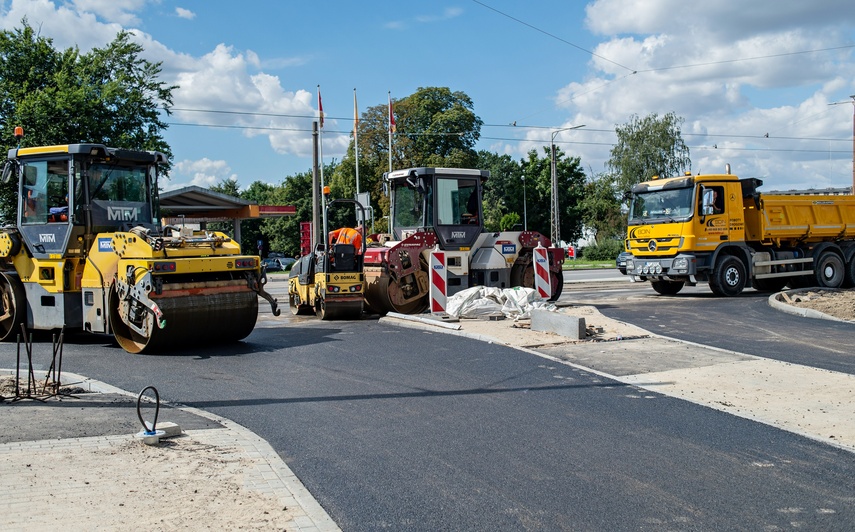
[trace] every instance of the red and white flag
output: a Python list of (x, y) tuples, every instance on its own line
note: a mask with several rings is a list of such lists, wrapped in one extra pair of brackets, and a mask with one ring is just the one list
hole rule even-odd
[(322, 104), (321, 94), (319, 86), (318, 87), (318, 101), (319, 123), (319, 127), (323, 129), (324, 123), (324, 114)]
[(393, 106), (391, 101), (391, 97), (389, 94), (389, 130), (392, 134), (396, 132), (396, 124), (394, 115)]

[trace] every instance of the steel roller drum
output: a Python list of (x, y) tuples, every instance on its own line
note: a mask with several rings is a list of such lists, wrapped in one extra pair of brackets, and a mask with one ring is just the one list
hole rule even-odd
[[(366, 268), (366, 279), (365, 302), (369, 310), (382, 314), (389, 312), (395, 312), (403, 314), (417, 314), (425, 310), (429, 304), (427, 294), (406, 301), (397, 283), (392, 281), (387, 275), (370, 275)], [(425, 272), (417, 272), (418, 275), (422, 275), (426, 278)]]
[(317, 317), (323, 320), (334, 320), (338, 319), (357, 320), (361, 318), (363, 310), (363, 302), (361, 299), (357, 301), (336, 301), (331, 303), (327, 301), (323, 301), (319, 302), (316, 312)]
[(166, 321), (166, 326), (162, 329), (155, 324), (153, 315), (146, 313), (147, 327), (153, 333), (147, 338), (142, 336), (122, 322), (118, 315), (115, 292), (111, 300), (111, 323), (116, 340), (122, 348), (131, 353), (165, 351), (184, 346), (194, 347), (208, 344), (231, 342), (242, 340), (252, 332), (258, 316), (258, 294), (249, 290), (212, 293), (172, 294), (165, 290), (163, 297), (151, 298), (158, 304)]

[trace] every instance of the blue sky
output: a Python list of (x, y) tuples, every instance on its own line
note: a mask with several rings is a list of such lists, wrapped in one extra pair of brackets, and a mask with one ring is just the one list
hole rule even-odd
[(693, 172), (720, 173), (728, 162), (736, 175), (762, 177), (768, 189), (850, 187), (853, 179), (853, 105), (850, 96), (855, 94), (855, 5), (849, 0), (762, 0), (750, 2), (723, 0), (700, 5), (682, 0), (597, 0), (586, 3), (565, 1), (460, 0), (451, 2), (334, 1), (306, 3), (277, 0), (224, 1), (216, 0), (8, 0), (0, 2), (0, 23), (5, 30), (18, 26), (24, 16), (59, 48), (78, 46), (82, 51), (109, 43), (120, 28), (132, 31), (148, 59), (163, 62), (163, 80), (180, 86), (174, 94), (176, 111), (165, 134), (176, 159), (168, 189), (189, 185), (207, 186), (232, 178), (244, 188), (254, 181), (276, 184), (311, 167), (311, 122), (317, 111), (317, 85), (321, 87), (326, 121), (323, 150), (325, 162), (344, 155), (352, 125), (354, 87), (361, 109), (408, 95), (424, 86), (444, 86), (467, 93), (485, 124), (478, 148), (523, 157), (530, 148), (546, 145), (556, 130), (584, 124), (584, 128), (556, 133), (556, 141), (568, 154), (579, 155), (588, 174), (603, 172), (616, 125), (626, 123), (632, 115), (674, 112), (685, 119), (682, 134), (691, 151)]

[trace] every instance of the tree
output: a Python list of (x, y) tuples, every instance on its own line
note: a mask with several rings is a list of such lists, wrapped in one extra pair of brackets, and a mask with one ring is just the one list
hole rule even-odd
[(296, 215), (269, 219), (265, 221), (262, 231), (269, 241), (270, 249), (283, 252), (288, 256), (295, 256), (300, 253), (300, 222), (312, 220), (312, 184), (313, 178), (311, 170), (285, 178), (284, 184), (275, 189), (271, 198), (272, 205), (293, 205), (296, 210)]
[(594, 232), (597, 243), (601, 244), (607, 239), (623, 239), (626, 231), (626, 217), (621, 208), (621, 195), (617, 189), (613, 174), (601, 174), (586, 182), (585, 191), (581, 204), (583, 215), (583, 220), (585, 227)]
[(393, 141), (405, 139), (403, 158), (406, 167), (423, 166), (446, 167), (471, 167), (475, 161), (477, 156), (473, 148), (480, 137), (480, 131), (483, 121), (473, 113), (473, 100), (461, 91), (452, 92), (448, 87), (429, 87), (418, 89), (415, 93), (400, 101), (395, 105), (397, 128)]
[[(86, 142), (102, 143), (112, 147), (164, 152), (171, 161), (171, 150), (161, 134), (167, 126), (160, 117), (161, 108), (168, 113), (172, 105), (172, 92), (176, 87), (167, 85), (158, 79), (162, 63), (152, 63), (139, 57), (144, 48), (131, 42), (129, 33), (120, 31), (109, 45), (81, 55), (75, 47), (59, 52), (54, 49), (51, 39), (39, 36), (24, 19), (22, 28), (0, 32), (0, 149), (7, 150), (15, 147), (13, 133), (15, 126), (23, 126), (25, 134), (21, 147)], [(0, 218), (7, 222), (15, 217), (15, 185), (10, 183), (0, 187)]]
[[(561, 237), (564, 241), (575, 241), (582, 236), (582, 213), (581, 202), (584, 195), (585, 183), (585, 175), (581, 167), (580, 157), (568, 157), (556, 146), (555, 151), (559, 214), (559, 229)], [(535, 148), (529, 151), (527, 160), (521, 162), (523, 171), (526, 178), (529, 229), (540, 232), (550, 238), (552, 185), (550, 157), (550, 147), (543, 146), (544, 157), (539, 157)], [(557, 241), (552, 245), (559, 245)]]
[[(483, 121), (474, 114), (472, 100), (465, 93), (442, 87), (420, 88), (411, 95), (393, 102), (396, 126), (392, 141), (392, 160), (393, 170), (421, 166), (469, 168), (475, 167), (478, 159), (474, 146), (479, 138)], [(370, 193), (378, 230), (382, 230), (383, 218), (389, 211), (388, 199), (383, 192), (382, 175), (389, 170), (388, 102), (368, 108), (361, 114), (358, 128), (360, 183), (360, 191)], [(354, 197), (355, 191), (354, 151), (352, 142), (348, 152), (329, 180), (334, 197)]]
[(505, 154), (501, 155), (483, 150), (478, 152), (478, 159), (475, 164), (476, 168), (490, 171), (491, 175), (484, 188), (482, 202), (485, 229), (489, 231), (501, 230), (502, 221), (508, 213), (516, 213), (521, 221), (526, 207), (523, 202), (523, 169), (520, 162), (513, 160), (510, 155)]
[(617, 141), (611, 150), (606, 166), (614, 175), (617, 190), (627, 192), (637, 183), (647, 180), (656, 175), (667, 176), (679, 175), (691, 167), (688, 148), (682, 140), (680, 126), (684, 120), (671, 112), (660, 118), (655, 112), (642, 119), (634, 114), (627, 124), (616, 126)]

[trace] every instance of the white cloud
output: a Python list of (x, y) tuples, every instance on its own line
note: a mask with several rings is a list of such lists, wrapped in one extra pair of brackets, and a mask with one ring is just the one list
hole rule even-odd
[[(581, 154), (583, 163), (595, 172), (603, 171), (616, 124), (626, 123), (632, 115), (665, 114), (671, 111), (684, 118), (684, 139), (690, 147), (694, 172), (723, 172), (725, 163), (731, 163), (734, 173), (746, 176), (766, 176), (766, 188), (820, 188), (850, 185), (852, 178), (851, 157), (841, 157), (840, 152), (851, 151), (852, 106), (828, 106), (830, 102), (855, 93), (855, 67), (852, 48), (832, 49), (852, 45), (855, 14), (849, 1), (825, 0), (810, 4), (795, 1), (739, 2), (732, 0), (703, 4), (658, 0), (642, 3), (623, 0), (597, 0), (587, 6), (587, 26), (607, 37), (595, 47), (587, 79), (570, 82), (556, 92), (556, 104), (570, 112), (563, 127), (584, 123), (588, 131), (561, 133), (557, 137), (588, 144), (559, 144), (566, 152)], [(527, 134), (531, 144), (520, 145), (520, 151), (549, 143), (549, 134), (538, 131)]]
[[(255, 114), (210, 114), (175, 112), (174, 117), (181, 121), (213, 124), (242, 128), (242, 134), (247, 137), (267, 136), (270, 145), (277, 153), (308, 157), (312, 154), (310, 130), (316, 111), (315, 95), (304, 90), (287, 91), (278, 77), (258, 71), (263, 67), (295, 66), (305, 62), (304, 58), (262, 58), (252, 50), (241, 51), (222, 43), (205, 55), (197, 57), (173, 51), (140, 30), (130, 29), (133, 38), (142, 45), (146, 59), (162, 63), (162, 77), (165, 83), (180, 86), (173, 92), (175, 108), (204, 109), (224, 109)], [(81, 12), (48, 0), (14, 0), (0, 20), (3, 28), (18, 27), (22, 18), (27, 17), (30, 24), (41, 28), (42, 34), (50, 35), (58, 49), (77, 46), (83, 51), (108, 44), (123, 27), (119, 24), (102, 20), (129, 21), (128, 13), (145, 7), (146, 0), (75, 0), (74, 4)], [(347, 135), (329, 133), (324, 136), (325, 156), (340, 158), (345, 152), (349, 139)], [(335, 120), (327, 120), (327, 130), (335, 128)], [(195, 176), (194, 181), (205, 181), (203, 176)], [(264, 115), (292, 115), (277, 117)]]
[[(421, 24), (430, 24), (444, 21), (456, 18), (463, 14), (463, 9), (454, 7), (444, 9), (440, 14), (418, 15), (412, 21)], [(396, 20), (394, 21), (390, 21), (384, 24), (384, 28), (392, 30), (407, 30), (411, 25), (408, 21), (400, 20)]]
[(127, 26), (137, 25), (141, 22), (135, 13), (145, 8), (147, 3), (154, 3), (147, 0), (73, 0), (73, 4), (81, 13), (91, 13), (108, 22), (112, 22)]
[[(304, 90), (286, 91), (279, 77), (264, 73), (251, 74), (259, 64), (258, 56), (250, 51), (243, 53), (235, 51), (232, 47), (220, 44), (213, 51), (185, 66), (184, 70), (176, 74), (175, 83), (181, 87), (174, 92), (175, 108), (208, 109), (226, 109), (243, 114), (208, 114), (176, 112), (176, 116), (186, 121), (242, 127), (246, 137), (267, 136), (271, 147), (279, 154), (293, 154), (306, 157), (312, 154), (311, 136), (307, 134), (316, 115), (316, 95)], [(324, 148), (329, 156), (341, 156), (347, 148), (348, 139), (347, 135), (331, 134), (324, 138)], [(329, 120), (327, 129), (335, 127), (335, 121)]]
[(223, 160), (213, 160), (205, 158), (199, 160), (183, 160), (174, 164), (169, 179), (161, 182), (164, 191), (176, 190), (188, 186), (197, 186), (207, 188), (221, 183), (227, 179), (237, 181), (237, 175), (233, 173), (227, 162)]
[(443, 21), (458, 17), (464, 12), (461, 8), (446, 8), (440, 15), (423, 15), (416, 17), (416, 21), (422, 23), (431, 23)]
[[(7, 11), (0, 12), (0, 26), (4, 29), (20, 28), (22, 19), (26, 18), (31, 26), (39, 29), (41, 35), (49, 36), (53, 41), (56, 48), (61, 49), (77, 46), (84, 53), (94, 47), (103, 46), (113, 40), (116, 34), (123, 29), (121, 24), (113, 22), (100, 22), (93, 11), (79, 12), (66, 5), (56, 5), (52, 0), (13, 0)], [(103, 0), (102, 4), (109, 4), (111, 0)]]
[(176, 15), (180, 18), (191, 20), (195, 18), (196, 14), (190, 10), (180, 7), (176, 7), (175, 10)]

